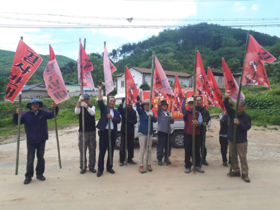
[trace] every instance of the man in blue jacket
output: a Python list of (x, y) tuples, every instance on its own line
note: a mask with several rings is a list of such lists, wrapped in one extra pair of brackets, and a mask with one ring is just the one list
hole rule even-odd
[(104, 168), (104, 159), (107, 148), (108, 148), (107, 169), (108, 173), (114, 174), (115, 172), (112, 168), (113, 166), (113, 162), (111, 166), (110, 164), (109, 151), (108, 122), (108, 119), (110, 119), (111, 137), (110, 142), (111, 140), (112, 152), (112, 162), (113, 158), (115, 143), (117, 135), (117, 124), (120, 123), (120, 112), (116, 109), (114, 109), (115, 103), (115, 98), (111, 97), (109, 99), (109, 107), (110, 113), (107, 113), (107, 107), (104, 103), (102, 99), (102, 86), (99, 87), (98, 105), (101, 112), (100, 120), (99, 121), (96, 127), (99, 129), (99, 153), (98, 166), (98, 170), (97, 177), (99, 177), (103, 174)]
[[(28, 184), (31, 182), (34, 172), (34, 166), (35, 150), (37, 150), (37, 160), (38, 158), (36, 169), (36, 178), (44, 182), (45, 178), (43, 175), (45, 168), (44, 151), (45, 153), (45, 143), (48, 138), (48, 133), (47, 120), (54, 118), (54, 113), (44, 110), (39, 110), (39, 108), (43, 107), (43, 103), (35, 98), (30, 101), (27, 105), (26, 108), (31, 110), (26, 112), (22, 113), (22, 110), (18, 108), (13, 116), (13, 123), (18, 125), (18, 114), (21, 114), (21, 124), (24, 124), (27, 140), (27, 164), (24, 184)], [(58, 107), (56, 103), (53, 103), (52, 106), (56, 108), (56, 113), (58, 113)]]

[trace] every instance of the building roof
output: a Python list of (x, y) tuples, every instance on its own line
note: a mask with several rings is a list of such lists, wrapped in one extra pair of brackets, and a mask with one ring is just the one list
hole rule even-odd
[(38, 84), (28, 85), (27, 87), (23, 87), (22, 91), (37, 90), (43, 91), (47, 91), (46, 88), (45, 84), (44, 83), (40, 83)]
[[(167, 76), (171, 76), (186, 77), (191, 77), (191, 75), (187, 73), (183, 72), (167, 71), (165, 71), (166, 75)], [(151, 74), (151, 69), (143, 68), (136, 67), (132, 67), (129, 69), (133, 69), (139, 72), (146, 74)], [(120, 74), (115, 76), (115, 77), (119, 77), (123, 76), (124, 73)]]

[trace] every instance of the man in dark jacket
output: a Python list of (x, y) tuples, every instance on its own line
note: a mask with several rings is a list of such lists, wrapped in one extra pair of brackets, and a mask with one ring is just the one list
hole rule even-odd
[[(205, 123), (199, 126), (199, 129), (200, 133), (199, 138), (201, 143), (201, 147), (200, 151), (201, 153), (201, 157), (203, 159), (202, 164), (207, 166), (209, 165), (207, 161), (206, 160), (207, 152), (206, 143), (206, 139), (205, 137), (204, 148), (204, 153), (203, 157), (202, 156), (203, 137), (203, 127), (207, 125), (211, 119), (210, 115), (208, 110), (206, 110), (205, 119), (203, 119), (203, 122), (206, 122), (206, 125)], [(202, 96), (197, 96), (196, 99), (197, 104), (196, 109), (201, 115), (203, 118), (204, 114), (204, 111), (203, 100)]]
[(109, 99), (109, 112), (111, 113), (107, 113), (107, 107), (104, 103), (102, 99), (102, 86), (99, 87), (98, 105), (101, 112), (100, 119), (96, 127), (97, 128), (99, 129), (99, 151), (98, 166), (98, 170), (97, 177), (99, 177), (103, 174), (104, 168), (104, 159), (107, 148), (108, 148), (107, 169), (108, 173), (114, 174), (115, 172), (112, 168), (114, 163), (110, 164), (109, 147), (109, 138), (108, 131), (109, 127), (108, 123), (108, 119), (110, 119), (111, 137), (110, 142), (111, 140), (112, 152), (112, 162), (113, 160), (113, 156), (116, 138), (117, 136), (117, 124), (120, 123), (120, 114), (118, 110), (114, 109), (115, 103), (115, 98), (111, 97)]
[[(136, 111), (133, 109), (131, 104), (126, 104), (127, 108), (127, 141), (128, 159), (128, 163), (132, 164), (136, 164), (137, 163), (132, 160), (134, 156), (134, 126), (137, 122), (137, 120)], [(121, 140), (120, 157), (120, 161), (119, 165), (122, 166), (123, 166), (125, 159), (125, 150), (126, 152), (125, 143), (125, 136), (126, 112), (125, 108), (123, 108), (123, 103), (124, 105), (125, 98), (123, 98), (122, 101), (123, 102), (119, 105), (118, 110), (120, 113), (122, 117), (121, 134)]]
[[(251, 127), (251, 117), (243, 111), (246, 108), (246, 104), (244, 100), (240, 100), (239, 102), (239, 106), (237, 112), (238, 112), (238, 116), (239, 117), (235, 118), (235, 110), (231, 107), (230, 106), (229, 101), (229, 97), (231, 93), (228, 89), (225, 93), (225, 95), (224, 104), (230, 119), (229, 124), (229, 128), (227, 136), (231, 158), (231, 161), (233, 161), (233, 170), (231, 175), (230, 173), (230, 176), (235, 177), (239, 177), (241, 176), (237, 157), (237, 153), (240, 159), (242, 172), (242, 179), (246, 182), (250, 182), (250, 180), (248, 176), (248, 172), (247, 153), (247, 148), (248, 144), (247, 137), (247, 132)], [(237, 126), (236, 135), (236, 139), (235, 154), (233, 158), (232, 156), (233, 142), (233, 136), (234, 124), (238, 125)]]
[[(48, 138), (48, 133), (47, 120), (54, 118), (54, 113), (44, 110), (39, 110), (39, 108), (43, 107), (43, 103), (37, 99), (33, 99), (27, 104), (26, 108), (31, 110), (26, 112), (22, 113), (22, 109), (17, 109), (13, 116), (13, 123), (18, 125), (18, 114), (22, 114), (21, 116), (21, 124), (24, 124), (27, 140), (27, 164), (24, 184), (28, 184), (31, 182), (34, 172), (34, 166), (35, 150), (37, 150), (37, 160), (38, 158), (36, 169), (36, 178), (44, 182), (45, 178), (43, 175), (45, 168), (44, 151), (45, 153), (45, 143)], [(52, 106), (56, 108), (56, 113), (58, 113), (58, 107), (56, 103), (53, 103)]]
[[(78, 139), (79, 141), (78, 145), (80, 153), (80, 169), (81, 169), (80, 173), (83, 174), (86, 172), (86, 167), (87, 163), (86, 152), (88, 148), (89, 154), (89, 166), (88, 164), (89, 169), (92, 173), (96, 173), (95, 167), (96, 159), (96, 136), (95, 115), (95, 106), (93, 106), (89, 105), (90, 101), (90, 96), (87, 94), (85, 94), (80, 96), (79, 100), (75, 108), (75, 113), (79, 115), (79, 135)], [(83, 139), (82, 118), (82, 107), (84, 107), (84, 130), (85, 146), (84, 150), (85, 158), (85, 170), (83, 167)]]

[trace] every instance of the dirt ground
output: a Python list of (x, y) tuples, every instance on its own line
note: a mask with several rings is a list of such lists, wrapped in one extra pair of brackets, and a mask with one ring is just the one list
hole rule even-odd
[[(104, 172), (103, 176), (97, 179), (96, 174), (87, 171), (84, 175), (79, 174), (79, 155), (77, 143), (77, 127), (69, 128), (59, 131), (60, 144), (62, 161), (62, 170), (58, 165), (56, 144), (54, 131), (50, 132), (50, 138), (47, 142), (45, 154), (46, 168), (45, 175), (47, 180), (43, 182), (34, 178), (29, 185), (23, 185), (26, 161), (26, 141), (21, 141), (20, 148), (19, 175), (14, 176), (15, 166), (16, 143), (0, 145), (0, 190), (0, 209), (23, 209), (120, 209), (124, 210), (141, 209), (221, 209), (280, 209), (280, 166), (279, 162), (280, 156), (280, 130), (270, 130), (253, 126), (249, 133), (248, 156), (250, 184), (246, 183), (239, 178), (228, 178), (226, 175), (229, 169), (222, 166), (218, 136), (219, 126), (218, 120), (213, 120), (211, 129), (207, 134), (207, 144), (209, 166), (203, 166), (205, 174), (184, 174), (184, 150), (173, 148), (171, 154), (171, 166), (158, 166), (156, 158), (156, 138), (153, 145), (152, 160), (153, 171), (146, 174), (139, 174), (137, 165), (131, 165), (120, 167), (118, 164), (119, 154), (117, 149), (114, 154), (114, 175)], [(138, 162), (139, 147), (136, 142), (134, 160)], [(99, 150), (97, 146), (97, 156)]]

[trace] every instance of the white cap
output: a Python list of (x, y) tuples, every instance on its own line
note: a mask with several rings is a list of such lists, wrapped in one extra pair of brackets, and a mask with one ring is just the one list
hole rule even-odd
[(187, 103), (192, 102), (194, 101), (193, 97), (189, 97), (188, 99), (187, 97)]

